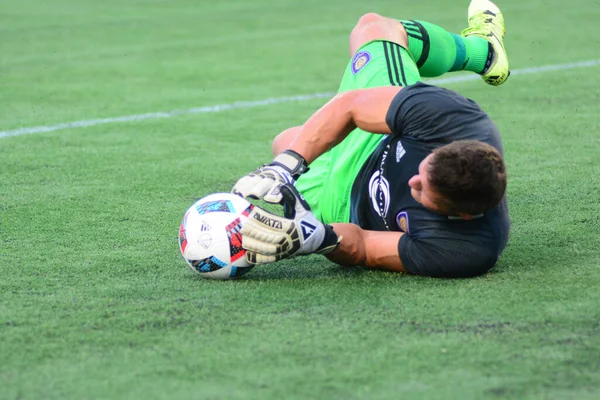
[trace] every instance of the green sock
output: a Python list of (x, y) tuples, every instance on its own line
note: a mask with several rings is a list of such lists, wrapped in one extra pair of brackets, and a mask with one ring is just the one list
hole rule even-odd
[(415, 61), (422, 77), (437, 77), (447, 72), (465, 70), (482, 73), (488, 59), (491, 54), (489, 44), (483, 37), (474, 36), (464, 37), (451, 33), (436, 25), (423, 21), (409, 21), (403, 20), (401, 21), (407, 33), (409, 49)]

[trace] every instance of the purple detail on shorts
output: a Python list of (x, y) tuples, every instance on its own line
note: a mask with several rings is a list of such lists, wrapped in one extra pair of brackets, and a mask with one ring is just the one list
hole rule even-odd
[(361, 51), (357, 53), (356, 53), (352, 60), (351, 66), (352, 72), (353, 74), (357, 74), (371, 59), (371, 56), (369, 52), (365, 51)]
[(398, 213), (396, 217), (396, 221), (399, 229), (403, 232), (408, 233), (409, 231), (409, 223), (408, 216), (407, 212), (403, 211), (403, 212)]

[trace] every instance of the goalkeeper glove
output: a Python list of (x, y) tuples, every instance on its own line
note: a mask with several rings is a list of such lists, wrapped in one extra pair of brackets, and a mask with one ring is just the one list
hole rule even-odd
[(284, 217), (270, 213), (259, 207), (255, 206), (241, 229), (242, 239), (242, 245), (246, 250), (246, 256), (249, 263), (254, 264), (261, 264), (274, 262), (296, 256), (317, 253), (326, 255), (335, 250), (343, 238), (338, 237), (332, 227), (319, 221), (310, 210), (309, 206), (292, 184), (286, 184), (280, 187), (284, 206)]
[(296, 179), (303, 173), (308, 170), (306, 162), (302, 156), (291, 150), (286, 150), (280, 154), (269, 164), (261, 167), (242, 178), (237, 182), (233, 188), (232, 193), (245, 197), (249, 197), (263, 200), (270, 203), (282, 203), (282, 196), (280, 190), (281, 186), (285, 184), (294, 184)]

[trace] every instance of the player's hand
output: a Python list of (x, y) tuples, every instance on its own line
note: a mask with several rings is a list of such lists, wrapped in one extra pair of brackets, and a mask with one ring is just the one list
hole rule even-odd
[(316, 219), (309, 206), (292, 184), (281, 185), (281, 192), (283, 199), (285, 218), (266, 211), (259, 207), (255, 206), (249, 215), (248, 220), (244, 222), (241, 230), (242, 238), (242, 245), (246, 251), (246, 255), (248, 262), (255, 265), (274, 262), (295, 256), (315, 253), (328, 254), (336, 249), (343, 237), (338, 237), (331, 226), (325, 225)]
[(239, 180), (233, 188), (232, 193), (245, 197), (260, 199), (270, 203), (282, 203), (282, 197), (280, 190), (281, 186), (285, 184), (294, 184), (297, 178), (308, 169), (304, 158), (294, 151), (286, 150), (275, 158), (272, 163), (259, 168)]

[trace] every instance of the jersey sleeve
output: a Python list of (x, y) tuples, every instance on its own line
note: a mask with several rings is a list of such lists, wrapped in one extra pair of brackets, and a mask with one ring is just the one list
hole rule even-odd
[(386, 115), (386, 122), (393, 134), (426, 143), (443, 144), (458, 140), (464, 140), (469, 139), (487, 141), (488, 137), (496, 128), (485, 112), (473, 101), (464, 97), (453, 91), (443, 88), (422, 83), (418, 83), (404, 88), (394, 98)]
[(483, 247), (475, 246), (470, 242), (462, 242), (454, 240), (438, 238), (434, 239), (416, 239), (406, 234), (401, 237), (398, 246), (399, 254), (404, 267), (410, 274), (440, 278), (465, 278), (477, 276), (485, 273), (493, 267), (498, 259), (498, 255)]

